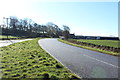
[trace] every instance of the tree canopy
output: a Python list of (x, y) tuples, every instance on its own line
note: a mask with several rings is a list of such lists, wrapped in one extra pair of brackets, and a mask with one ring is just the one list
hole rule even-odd
[[(70, 30), (71, 29), (67, 26), (63, 25), (64, 29), (63, 27), (63, 30), (57, 25), (51, 22), (49, 22), (45, 25), (41, 24), (39, 24), (35, 22), (31, 19), (28, 18), (20, 19), (14, 16), (10, 16), (9, 21), (8, 27), (6, 27), (7, 25), (5, 24), (4, 26), (0, 26), (1, 30), (2, 28), (2, 33), (0, 33), (2, 35), (9, 35), (23, 37), (56, 37), (56, 38), (63, 35), (64, 37), (64, 33), (68, 35)], [(4, 20), (5, 22), (7, 21), (5, 20)]]
[(69, 37), (70, 32), (70, 28), (68, 26), (64, 25), (63, 25), (63, 35), (65, 38), (66, 39), (70, 38)]

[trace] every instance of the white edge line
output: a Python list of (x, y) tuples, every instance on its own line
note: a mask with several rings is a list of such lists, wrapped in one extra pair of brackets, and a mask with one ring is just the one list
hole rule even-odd
[(120, 68), (120, 67), (107, 62), (94, 58), (90, 56), (84, 54), (83, 56), (85, 56), (98, 61), (103, 63), (106, 64), (110, 65), (117, 68)]
[(120, 67), (107, 62), (97, 59), (87, 55), (82, 55), (88, 57), (92, 59), (96, 60), (105, 64), (107, 64), (117, 68), (120, 68)]
[(52, 55), (51, 55), (49, 51), (45, 50), (41, 44), (40, 45), (40, 40), (38, 40), (38, 43), (40, 47), (48, 53), (49, 53), (49, 55), (53, 57), (55, 59), (66, 68), (71, 72), (75, 74), (76, 75), (77, 75), (77, 78), (78, 76), (81, 80), (82, 78), (83, 77), (79, 76), (78, 75), (72, 71), (67, 67), (60, 61), (55, 57)]

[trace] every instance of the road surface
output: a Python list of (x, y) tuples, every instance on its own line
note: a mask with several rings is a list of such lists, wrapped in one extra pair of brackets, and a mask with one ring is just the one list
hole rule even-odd
[(33, 40), (31, 39), (25, 39), (21, 40), (0, 40), (0, 47), (6, 46), (19, 42), (30, 40)]
[(118, 58), (114, 56), (109, 55), (97, 52), (80, 48), (73, 46), (57, 41), (57, 39), (42, 39), (38, 41), (38, 42), (43, 49), (45, 50), (51, 55), (59, 61), (65, 66), (69, 69), (74, 73), (83, 78), (118, 78), (118, 70), (120, 67), (118, 65)]

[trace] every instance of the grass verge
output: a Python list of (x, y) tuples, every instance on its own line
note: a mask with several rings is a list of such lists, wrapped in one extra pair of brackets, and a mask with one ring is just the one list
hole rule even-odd
[(101, 52), (106, 54), (110, 54), (111, 55), (120, 57), (120, 53), (118, 53), (107, 51), (95, 48), (93, 48), (85, 46), (79, 45), (66, 41), (67, 40), (58, 39), (58, 41), (71, 45), (82, 48), (95, 51)]
[(120, 41), (118, 40), (92, 40), (80, 39), (71, 39), (73, 40), (80, 41), (78, 42), (83, 42), (90, 43), (98, 45), (108, 46), (118, 48), (120, 47), (120, 45), (117, 44), (120, 44)]
[(2, 73), (0, 73), (2, 76), (2, 78), (39, 78), (46, 79), (50, 78), (54, 80), (60, 79), (60, 78), (64, 79), (65, 77), (65, 79), (70, 78), (68, 79), (79, 78), (74, 74), (72, 73), (66, 68), (52, 57), (46, 52), (38, 45), (38, 40), (39, 40), (38, 38), (36, 39), (31, 40), (18, 43), (13, 44), (8, 46), (2, 47), (0, 49), (0, 54), (1, 58), (0, 56), (1, 61), (0, 65), (0, 69)]
[[(0, 38), (7, 38), (7, 36), (3, 35), (0, 35)], [(10, 38), (18, 38), (20, 37), (12, 36), (8, 36), (9, 39)]]

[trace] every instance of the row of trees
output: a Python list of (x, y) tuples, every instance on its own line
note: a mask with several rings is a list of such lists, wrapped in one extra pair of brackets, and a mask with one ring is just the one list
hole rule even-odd
[(9, 26), (7, 27), (6, 25), (0, 26), (1, 30), (2, 28), (2, 33), (0, 34), (5, 35), (9, 35), (23, 37), (53, 37), (66, 36), (64, 37), (68, 38), (70, 29), (68, 26), (64, 25), (63, 24), (63, 29), (60, 28), (55, 24), (51, 22), (49, 22), (45, 25), (41, 25), (35, 22), (31, 19), (26, 18), (24, 19), (18, 19), (17, 17), (13, 16), (11, 16), (9, 20)]

